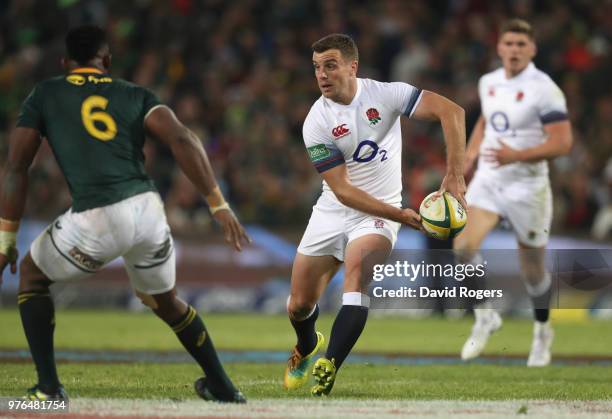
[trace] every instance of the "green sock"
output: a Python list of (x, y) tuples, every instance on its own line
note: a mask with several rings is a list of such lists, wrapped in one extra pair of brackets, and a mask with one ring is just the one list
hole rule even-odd
[(60, 384), (57, 374), (54, 356), (53, 336), (55, 327), (54, 308), (53, 302), (48, 291), (46, 292), (25, 292), (19, 293), (18, 298), (19, 308), (23, 326), (33, 360), (36, 366), (38, 377), (38, 384), (44, 393), (52, 394), (56, 392)]
[(186, 314), (175, 323), (170, 325), (183, 345), (202, 368), (212, 388), (220, 395), (232, 395), (236, 390), (232, 382), (225, 372), (217, 354), (210, 336), (208, 333), (202, 320), (193, 307), (189, 306)]

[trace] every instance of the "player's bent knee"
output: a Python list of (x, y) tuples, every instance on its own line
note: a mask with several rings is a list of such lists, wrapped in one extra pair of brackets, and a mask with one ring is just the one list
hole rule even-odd
[(306, 318), (312, 311), (316, 304), (316, 301), (311, 301), (306, 298), (295, 296), (290, 296), (288, 300), (287, 306), (287, 310), (290, 318), (296, 320), (300, 320)]
[(521, 277), (524, 283), (528, 294), (532, 297), (538, 297), (543, 295), (551, 289), (552, 281), (551, 276), (549, 272), (545, 271), (543, 273), (535, 275), (536, 274), (527, 274), (523, 273)]
[(173, 322), (185, 315), (188, 308), (188, 305), (176, 295), (176, 288), (174, 288), (167, 292), (159, 294), (149, 295), (157, 307), (151, 307), (155, 314), (167, 323)]
[(135, 293), (144, 305), (154, 310), (155, 310), (159, 307), (154, 297), (148, 294), (135, 290)]
[(31, 257), (29, 252), (22, 260), (19, 266), (19, 292), (30, 291), (47, 291), (49, 287), (52, 283), (36, 265)]
[(28, 279), (34, 275), (36, 271), (40, 271), (36, 266), (31, 257), (30, 252), (20, 261), (19, 267), (20, 277), (24, 278), (28, 278)]

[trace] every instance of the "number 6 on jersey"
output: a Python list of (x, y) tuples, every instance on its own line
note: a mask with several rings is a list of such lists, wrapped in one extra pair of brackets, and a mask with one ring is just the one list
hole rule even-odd
[[(84, 100), (81, 107), (81, 115), (84, 127), (91, 136), (100, 141), (109, 141), (114, 139), (117, 133), (117, 126), (115, 121), (110, 114), (104, 112), (108, 105), (108, 99), (97, 95), (93, 95)], [(104, 125), (104, 129), (100, 129), (100, 125)], [(96, 126), (96, 121), (99, 124)], [(101, 110), (94, 110), (96, 109), (103, 109)]]

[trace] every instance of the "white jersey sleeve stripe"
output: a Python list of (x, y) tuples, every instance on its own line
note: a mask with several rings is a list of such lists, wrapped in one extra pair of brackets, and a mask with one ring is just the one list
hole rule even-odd
[(403, 114), (409, 117), (410, 117), (416, 108), (416, 106), (420, 101), (420, 99), (422, 94), (422, 90), (420, 89), (415, 89), (411, 95), (405, 110), (404, 110)]
[(143, 119), (144, 122), (152, 113), (152, 112), (161, 107), (164, 107), (171, 111), (170, 112), (174, 113), (171, 108), (164, 104), (159, 104), (157, 105), (152, 107), (146, 114)]

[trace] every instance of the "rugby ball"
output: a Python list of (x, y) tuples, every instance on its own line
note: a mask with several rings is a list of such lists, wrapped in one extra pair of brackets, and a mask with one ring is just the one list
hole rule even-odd
[(459, 234), (465, 226), (467, 221), (467, 212), (459, 202), (450, 193), (445, 192), (441, 195), (437, 195), (437, 192), (433, 192), (426, 197), (422, 202), (419, 210), (422, 220), (422, 225), (427, 235), (433, 238), (443, 240), (453, 238)]

